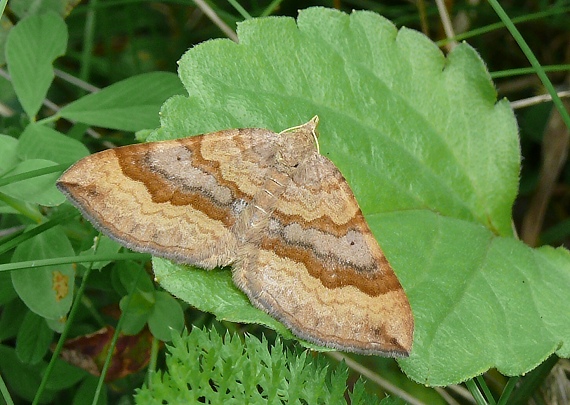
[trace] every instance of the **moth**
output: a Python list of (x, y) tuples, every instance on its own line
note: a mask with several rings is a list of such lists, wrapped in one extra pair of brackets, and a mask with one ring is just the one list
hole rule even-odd
[(414, 320), (406, 294), (368, 226), (348, 183), (335, 165), (318, 151), (317, 132), (318, 116), (307, 123), (278, 133), (259, 128), (233, 129), (174, 140), (132, 145), (104, 151), (84, 158), (68, 169), (57, 182), (57, 186), (96, 228), (130, 249), (206, 269), (231, 265), (233, 281), (248, 297), (252, 304), (280, 321), (299, 337), (316, 344), (350, 352), (388, 356), (407, 356), (412, 348)]

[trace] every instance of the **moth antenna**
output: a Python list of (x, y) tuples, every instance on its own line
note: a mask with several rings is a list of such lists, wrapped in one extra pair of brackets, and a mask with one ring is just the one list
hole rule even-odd
[(311, 120), (309, 123), (313, 123), (314, 121), (314, 124), (311, 129), (311, 133), (313, 136), (314, 141), (316, 146), (317, 152), (319, 155), (320, 153), (320, 147), (318, 139), (318, 135), (316, 130), (319, 120), (318, 116), (315, 115)]
[(280, 135), (285, 133), (288, 132), (292, 132), (298, 129), (305, 128), (307, 128), (311, 133), (315, 142), (316, 148), (318, 153), (320, 154), (320, 146), (318, 140), (318, 134), (316, 130), (317, 127), (319, 122), (319, 118), (316, 114), (311, 120), (304, 124), (288, 128), (284, 130), (279, 133)]

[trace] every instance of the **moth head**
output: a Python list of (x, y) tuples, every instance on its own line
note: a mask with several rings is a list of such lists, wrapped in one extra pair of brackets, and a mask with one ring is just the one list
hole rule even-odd
[(316, 152), (319, 153), (318, 135), (316, 129), (319, 119), (315, 115), (310, 121), (303, 125), (287, 129), (280, 133), (279, 146), (278, 150), (275, 155), (277, 164), (285, 171), (290, 171), (296, 169), (300, 164), (306, 160)]

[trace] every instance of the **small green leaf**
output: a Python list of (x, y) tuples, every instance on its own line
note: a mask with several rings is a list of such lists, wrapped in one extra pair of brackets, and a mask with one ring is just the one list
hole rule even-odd
[[(9, 272), (0, 272), (0, 307), (1, 307), (13, 300), (17, 295), (12, 285), (11, 281), (11, 277)], [(0, 340), (5, 340), (0, 337)]]
[(135, 76), (114, 84), (96, 93), (88, 95), (62, 108), (59, 113), (62, 117), (95, 126), (116, 129), (126, 131), (137, 131), (150, 128), (156, 128), (159, 124), (159, 110), (165, 100), (174, 95), (184, 93), (184, 90), (177, 76), (173, 73), (161, 72), (154, 72)]
[(18, 331), (16, 343), (16, 353), (22, 362), (28, 364), (37, 364), (44, 356), (48, 350), (54, 334), (52, 330), (48, 328), (45, 319), (30, 311), (28, 311)]
[[(50, 319), (58, 319), (66, 315), (71, 305), (73, 294), (75, 272), (72, 265), (61, 265), (36, 268), (23, 269), (11, 272), (13, 285), (19, 296), (31, 310), (42, 317)], [(13, 262), (72, 256), (74, 252), (69, 241), (60, 226), (55, 226), (32, 238), (21, 243), (15, 250), (12, 258)]]
[[(96, 252), (98, 255), (102, 255), (116, 253), (123, 247), (112, 239), (105, 235), (101, 235), (98, 240)], [(109, 261), (105, 261), (101, 262), (93, 262), (90, 268), (100, 270), (111, 262)], [(93, 255), (94, 253), (93, 248), (91, 248), (82, 252), (81, 251), (81, 255)]]
[(173, 333), (180, 334), (184, 326), (184, 315), (179, 303), (168, 293), (164, 292), (155, 292), (155, 302), (150, 316), (148, 320), (149, 328), (152, 334), (158, 339), (164, 341), (170, 341)]
[(40, 15), (32, 15), (21, 20), (9, 33), (6, 45), (6, 58), (13, 85), (19, 100), (28, 116), (33, 119), (39, 110), (50, 86), (54, 76), (52, 63), (58, 57), (65, 53), (67, 45), (67, 27), (61, 17), (52, 12)]
[(5, 51), (6, 41), (9, 33), (13, 26), (13, 25), (9, 18), (3, 13), (0, 18), (0, 66), (3, 66), (6, 62), (5, 55)]
[(14, 14), (20, 18), (23, 18), (30, 15), (41, 14), (56, 11), (61, 17), (66, 17), (70, 12), (81, 0), (43, 0), (39, 2), (30, 1), (24, 0), (26, 1), (12, 1), (10, 7)]
[(66, 318), (62, 318), (58, 319), (45, 319), (47, 326), (52, 330), (56, 332), (61, 334), (63, 331), (65, 327), (66, 323)]
[[(150, 276), (142, 269), (140, 264), (127, 261), (116, 266), (115, 272), (121, 283), (121, 288), (126, 292), (137, 291), (144, 293), (153, 294), (156, 288)], [(143, 271), (143, 275), (139, 273)]]
[[(81, 384), (75, 393), (73, 400), (73, 405), (92, 404), (94, 397), (98, 384), (98, 378), (92, 376), (88, 376)], [(96, 405), (106, 405), (108, 396), (107, 393), (107, 385), (104, 384), (101, 389)]]
[(63, 360), (57, 359), (51, 373), (46, 387), (51, 390), (59, 391), (71, 387), (83, 379), (91, 375), (86, 371), (70, 364)]
[(19, 139), (17, 151), (19, 158), (23, 160), (32, 159), (43, 159), (53, 161), (59, 163), (70, 163), (78, 160), (90, 154), (89, 150), (80, 142), (74, 139), (68, 137), (57, 131), (43, 125), (31, 123), (25, 129)]
[(16, 151), (18, 144), (18, 140), (10, 136), (0, 134), (0, 175), (2, 175), (16, 166), (18, 159)]
[[(0, 341), (5, 341), (16, 336), (24, 317), (29, 310), (21, 300), (17, 299), (10, 302), (2, 306), (2, 311), (0, 315)], [(8, 283), (12, 284), (12, 280), (7, 280)]]
[[(19, 396), (31, 403), (40, 384), (41, 378), (41, 373), (45, 367), (43, 361), (40, 366), (36, 365), (23, 364), (18, 358), (14, 349), (4, 345), (0, 345), (0, 372), (7, 385)], [(55, 392), (49, 389), (45, 389), (40, 398), (39, 403), (44, 404), (53, 402), (55, 396)]]
[[(120, 302), (120, 307), (123, 312), (122, 316), (124, 317), (121, 332), (131, 335), (138, 334), (143, 328), (147, 322), (151, 314), (154, 303), (154, 295), (151, 293), (143, 293), (139, 291), (135, 291), (131, 297), (125, 295)], [(130, 302), (128, 308), (126, 306), (126, 302)]]
[[(55, 187), (55, 183), (60, 174), (56, 172), (39, 176), (16, 182), (0, 187), (0, 192), (16, 199), (31, 203), (38, 204), (45, 206), (56, 206), (64, 202), (65, 198), (61, 192)], [(56, 162), (38, 159), (30, 159), (20, 163), (6, 175), (10, 176), (28, 172), (39, 169), (56, 165)]]

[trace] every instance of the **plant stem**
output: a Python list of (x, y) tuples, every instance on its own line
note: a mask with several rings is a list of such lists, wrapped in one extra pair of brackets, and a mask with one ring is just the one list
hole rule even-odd
[(553, 85), (536, 57), (518, 30), (497, 0), (489, 0), (489, 4), (492, 6), (496, 13), (503, 22), (531, 64), (545, 87), (552, 98), (553, 104), (559, 112), (567, 128), (570, 128), (570, 116), (566, 110)]

